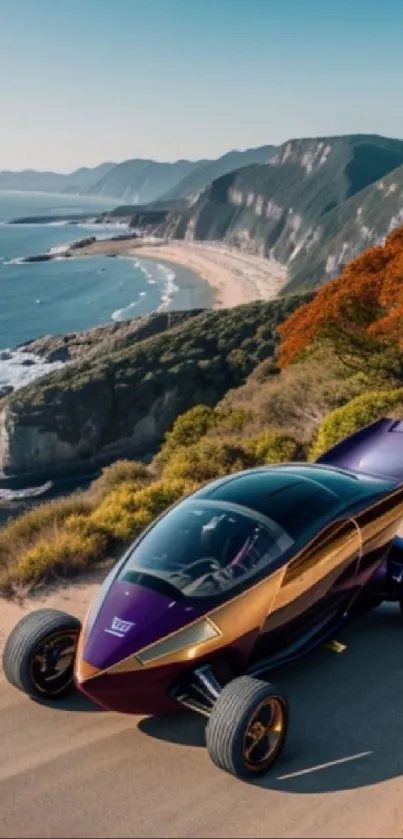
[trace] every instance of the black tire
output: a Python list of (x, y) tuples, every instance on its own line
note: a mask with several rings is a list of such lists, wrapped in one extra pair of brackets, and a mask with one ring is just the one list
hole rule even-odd
[[(214, 705), (206, 729), (206, 743), (209, 756), (218, 767), (237, 777), (244, 778), (258, 777), (266, 773), (280, 754), (286, 739), (289, 717), (289, 706), (285, 695), (271, 684), (246, 675), (233, 680), (223, 688)], [(275, 744), (271, 747), (266, 735), (256, 742), (256, 746), (261, 743), (263, 748), (265, 736), (269, 747), (259, 760), (257, 751), (256, 758), (248, 759), (247, 754), (248, 750), (246, 744), (249, 738), (252, 743), (254, 734), (252, 728), (258, 721), (253, 718), (264, 708), (274, 710), (281, 722), (280, 730), (276, 734)]]
[[(5, 676), (10, 684), (35, 699), (55, 699), (66, 695), (73, 687), (75, 655), (81, 624), (78, 619), (61, 611), (50, 609), (40, 609), (23, 617), (14, 628), (8, 638), (3, 652), (2, 663)], [(51, 672), (56, 667), (49, 665), (49, 677), (41, 669), (51, 656), (53, 660), (53, 665), (57, 665), (62, 659), (63, 651), (66, 659), (65, 670), (55, 675)], [(46, 644), (50, 648), (46, 652)]]

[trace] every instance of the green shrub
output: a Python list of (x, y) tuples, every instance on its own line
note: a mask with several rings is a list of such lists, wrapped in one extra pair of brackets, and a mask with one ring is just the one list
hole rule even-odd
[(7, 524), (0, 532), (0, 565), (6, 560), (11, 550), (15, 551), (19, 547), (25, 547), (31, 544), (48, 528), (55, 525), (60, 526), (73, 514), (79, 515), (90, 513), (92, 506), (85, 494), (77, 494), (66, 498), (53, 500), (39, 505)]
[(235, 472), (256, 465), (256, 458), (253, 453), (248, 442), (234, 441), (225, 442), (220, 438), (205, 438), (190, 446), (182, 446), (173, 453), (164, 468), (163, 475), (166, 480), (175, 480), (193, 481), (200, 484), (221, 476), (225, 475), (229, 472)]
[(328, 449), (335, 445), (345, 437), (376, 420), (391, 413), (398, 418), (403, 415), (403, 388), (397, 388), (386, 390), (376, 390), (365, 393), (353, 399), (343, 406), (329, 413), (320, 426), (316, 441), (311, 448), (309, 454), (309, 459), (313, 461)]
[(257, 461), (261, 465), (299, 460), (303, 457), (303, 448), (299, 442), (292, 436), (286, 433), (267, 429), (252, 441), (252, 448)]
[(9, 571), (8, 580), (14, 583), (22, 583), (26, 584), (46, 579), (58, 573), (68, 576), (78, 572), (104, 558), (106, 547), (106, 537), (99, 531), (88, 528), (86, 533), (74, 530), (74, 528), (67, 528), (60, 531), (56, 529), (42, 538), (33, 546), (20, 555)]
[(159, 480), (142, 489), (135, 484), (126, 482), (110, 493), (100, 504), (91, 516), (91, 521), (117, 542), (126, 542), (133, 538), (157, 516), (192, 488), (184, 482)]
[(135, 481), (140, 485), (151, 480), (152, 476), (147, 465), (139, 461), (119, 460), (103, 469), (100, 477), (92, 483), (90, 490), (91, 497), (98, 500), (106, 495), (121, 484), (128, 481)]
[(210, 428), (217, 425), (217, 416), (214, 409), (206, 405), (199, 404), (177, 417), (174, 423), (171, 431), (167, 432), (164, 443), (159, 454), (155, 459), (157, 463), (161, 464), (166, 462), (174, 451), (179, 447), (192, 445), (202, 438)]

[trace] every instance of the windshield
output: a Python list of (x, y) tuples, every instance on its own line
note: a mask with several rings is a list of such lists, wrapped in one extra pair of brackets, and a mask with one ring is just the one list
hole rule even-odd
[(168, 513), (135, 545), (121, 571), (119, 577), (128, 579), (132, 572), (142, 573), (159, 578), (180, 590), (184, 596), (207, 596), (221, 593), (230, 589), (242, 580), (254, 577), (260, 571), (273, 565), (292, 545), (293, 541), (283, 528), (265, 516), (225, 502), (209, 502), (204, 499), (183, 502)]

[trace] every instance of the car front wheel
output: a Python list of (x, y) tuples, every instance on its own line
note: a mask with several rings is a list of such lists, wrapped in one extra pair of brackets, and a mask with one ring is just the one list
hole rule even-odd
[(2, 663), (6, 679), (15, 687), (33, 698), (53, 699), (65, 696), (73, 686), (75, 657), (81, 625), (78, 619), (61, 611), (50, 609), (40, 609), (23, 617), (14, 628), (8, 638), (4, 649)]
[(278, 757), (284, 746), (287, 734), (289, 714), (288, 702), (284, 694), (275, 688), (272, 684), (247, 676), (241, 676), (228, 683), (222, 690), (213, 707), (206, 729), (206, 746), (211, 759), (216, 765), (237, 777), (244, 778), (258, 777), (267, 772)]

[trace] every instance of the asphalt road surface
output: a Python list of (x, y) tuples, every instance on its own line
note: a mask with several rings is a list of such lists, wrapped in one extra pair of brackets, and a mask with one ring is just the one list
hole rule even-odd
[(403, 837), (403, 621), (395, 606), (382, 608), (351, 626), (339, 639), (348, 642), (348, 650), (341, 655), (322, 648), (307, 658), (276, 671), (276, 679), (288, 692), (292, 713), (288, 742), (281, 757), (263, 782), (243, 783), (217, 769), (210, 761), (204, 746), (204, 727), (201, 718), (185, 713), (176, 718), (145, 718), (117, 715), (97, 710), (78, 694), (60, 704), (50, 707), (33, 702), (1, 681), (0, 686), (0, 837), (252, 837)]

